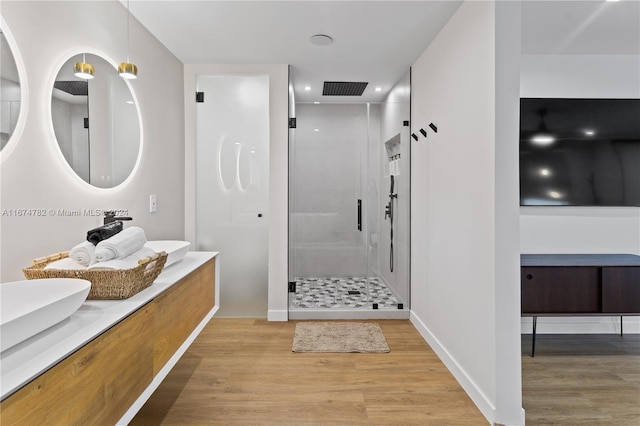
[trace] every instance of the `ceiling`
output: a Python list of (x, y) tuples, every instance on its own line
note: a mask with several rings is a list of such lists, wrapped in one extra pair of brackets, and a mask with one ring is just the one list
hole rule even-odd
[[(408, 70), (460, 5), (459, 1), (242, 1), (130, 0), (130, 12), (149, 30), (183, 63), (289, 63), (297, 102), (326, 101), (381, 102), (392, 87)], [(322, 84), (326, 81), (369, 82), (362, 96), (322, 96)], [(333, 38), (333, 43), (327, 46), (315, 46), (310, 41), (310, 37), (317, 34), (326, 34)], [(381, 92), (375, 92), (374, 87), (381, 87)], [(304, 86), (309, 86), (311, 90), (305, 91)]]
[[(132, 14), (147, 28), (183, 63), (289, 63), (297, 102), (368, 102), (381, 102), (390, 89), (407, 71), (459, 7), (461, 1), (320, 1), (302, 0), (294, 1), (130, 0), (129, 8)], [(640, 2), (636, 0), (609, 2), (602, 0), (576, 1), (536, 1), (522, 2), (522, 53), (530, 54), (640, 54)], [(369, 82), (362, 96), (322, 96), (323, 81)], [(333, 38), (333, 43), (327, 46), (314, 46), (309, 39), (316, 34), (326, 34)], [(381, 87), (381, 92), (375, 92), (374, 87)]]
[(640, 1), (636, 0), (609, 1), (599, 0), (577, 1), (537, 1), (522, 2), (522, 54), (578, 54), (601, 55), (607, 54), (640, 55)]

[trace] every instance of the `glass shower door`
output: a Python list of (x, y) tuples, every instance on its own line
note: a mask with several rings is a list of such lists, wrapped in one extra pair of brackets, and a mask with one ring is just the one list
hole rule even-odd
[(290, 145), (290, 263), (290, 282), (296, 289), (290, 296), (290, 309), (358, 309), (371, 307), (368, 295), (367, 264), (367, 227), (366, 214), (367, 204), (363, 197), (366, 193), (367, 171), (367, 143), (368, 117), (366, 105), (314, 104), (296, 104), (296, 126)]
[(196, 216), (196, 250), (219, 251), (222, 267), (220, 271), (221, 293), (220, 316), (266, 317), (268, 293), (268, 249), (269, 121), (269, 77), (245, 75), (198, 76), (197, 90), (202, 93), (203, 102), (197, 103)]

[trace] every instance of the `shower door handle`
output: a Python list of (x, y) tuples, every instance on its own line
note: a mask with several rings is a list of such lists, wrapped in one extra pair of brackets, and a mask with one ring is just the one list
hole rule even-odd
[(357, 201), (357, 227), (358, 231), (361, 231), (362, 229), (362, 201), (363, 200), (359, 199)]

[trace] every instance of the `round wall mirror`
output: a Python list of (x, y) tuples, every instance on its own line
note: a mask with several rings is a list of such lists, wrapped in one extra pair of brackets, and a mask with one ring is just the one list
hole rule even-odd
[[(137, 163), (141, 148), (141, 129), (138, 109), (130, 85), (120, 76), (113, 65), (99, 56), (92, 54), (78, 54), (66, 61), (57, 74), (52, 92), (51, 109), (54, 132), (60, 149), (68, 164), (79, 177), (93, 186), (103, 188), (112, 188), (124, 182), (132, 173)], [(78, 78), (74, 73), (74, 64), (83, 62), (92, 65), (94, 70), (93, 79)]]
[(14, 53), (10, 46), (5, 33), (6, 29), (0, 26), (0, 98), (1, 102), (0, 111), (0, 150), (3, 150), (10, 140), (16, 129), (21, 108), (21, 87), (19, 74), (14, 56)]

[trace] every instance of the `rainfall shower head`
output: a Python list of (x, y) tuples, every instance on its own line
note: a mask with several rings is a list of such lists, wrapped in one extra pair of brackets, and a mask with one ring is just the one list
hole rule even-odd
[(58, 81), (54, 82), (54, 88), (58, 89), (65, 92), (75, 96), (88, 96), (88, 83), (86, 80), (80, 81)]
[(325, 81), (323, 88), (323, 96), (361, 96), (368, 84), (368, 82), (331, 82)]

